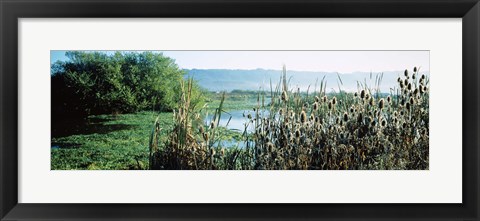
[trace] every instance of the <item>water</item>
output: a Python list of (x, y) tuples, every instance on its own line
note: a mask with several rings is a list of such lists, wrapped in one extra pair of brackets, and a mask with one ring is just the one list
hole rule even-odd
[[(247, 117), (249, 113), (253, 117), (251, 118), (255, 117), (255, 112), (252, 110), (235, 110), (233, 111), (227, 111), (227, 113), (222, 113), (219, 124), (219, 126), (224, 127), (228, 129), (238, 131), (242, 133), (246, 130), (245, 129), (246, 125), (248, 125), (247, 132), (253, 132), (254, 128), (253, 124), (252, 123), (248, 124), (249, 120)], [(213, 117), (213, 113), (209, 113), (205, 119), (205, 120), (208, 126), (209, 125)], [(269, 111), (263, 111), (263, 116), (267, 116), (269, 113)], [(260, 115), (262, 116), (262, 111), (259, 111)]]
[[(224, 127), (228, 129), (237, 131), (242, 133), (244, 132), (246, 123), (248, 123), (248, 119), (245, 117), (243, 117), (243, 114), (247, 115), (249, 111), (247, 110), (237, 110), (226, 113), (222, 113), (219, 123), (219, 126)], [(213, 113), (207, 115), (206, 119), (207, 125), (210, 123), (213, 117)]]
[[(240, 133), (244, 133), (245, 129), (247, 129), (247, 133), (251, 133), (254, 131), (254, 127), (253, 123), (248, 124), (249, 120), (247, 117), (249, 113), (253, 117), (251, 118), (255, 117), (255, 112), (252, 110), (236, 110), (232, 111), (227, 111), (227, 113), (222, 113), (221, 118), (220, 116), (219, 126), (227, 128), (227, 129), (236, 131)], [(245, 141), (242, 140), (240, 141), (233, 139), (229, 140), (223, 140), (219, 142), (222, 147), (235, 147), (244, 148), (247, 146)], [(213, 117), (213, 113), (209, 113), (205, 119), (206, 125), (209, 125)], [(267, 115), (270, 113), (264, 110), (263, 115)]]

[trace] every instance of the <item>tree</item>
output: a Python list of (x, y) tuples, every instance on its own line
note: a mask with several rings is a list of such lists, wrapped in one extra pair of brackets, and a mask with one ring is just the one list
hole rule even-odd
[[(178, 67), (174, 60), (159, 53), (145, 52), (141, 53), (135, 52), (122, 53), (118, 52), (111, 54), (99, 52), (87, 52), (74, 51), (66, 53), (67, 61), (57, 62), (52, 65), (52, 114), (80, 116), (84, 117), (93, 114), (128, 113), (144, 110), (153, 110), (169, 111), (176, 107), (179, 96), (180, 83), (184, 78), (185, 72)], [(197, 84), (194, 92), (199, 94), (197, 102), (203, 102), (203, 97)]]

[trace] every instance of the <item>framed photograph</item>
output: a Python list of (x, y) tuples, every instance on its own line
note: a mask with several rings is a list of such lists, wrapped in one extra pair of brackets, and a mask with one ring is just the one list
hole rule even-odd
[(478, 132), (479, 40), (480, 5), (477, 0), (356, 1), (330, 0), (296, 1), (284, 0), (262, 1), (165, 1), (161, 0), (135, 1), (42, 0), (34, 1), (5, 1), (1, 2), (1, 72), (0, 76), (1, 220), (93, 220), (114, 219), (137, 220), (239, 220), (293, 219), (298, 220), (358, 220), (372, 219), (405, 220), (479, 220), (479, 151)]

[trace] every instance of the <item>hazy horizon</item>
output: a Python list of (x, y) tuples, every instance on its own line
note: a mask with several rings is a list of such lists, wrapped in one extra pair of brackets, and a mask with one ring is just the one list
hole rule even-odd
[[(325, 72), (336, 72), (345, 74), (359, 72), (371, 72), (375, 73), (397, 71), (419, 67), (421, 71), (429, 72), (429, 51), (151, 51), (155, 53), (160, 53), (175, 60), (180, 68), (189, 70), (194, 69), (217, 69), (240, 70), (254, 70), (258, 69), (271, 70), (281, 70), (282, 66), (286, 64), (287, 70), (296, 71)], [(60, 51), (52, 50), (50, 60), (51, 64), (59, 60), (64, 61), (69, 60), (65, 55), (65, 50)], [(108, 54), (112, 54), (117, 51), (87, 51), (90, 52), (104, 52)], [(144, 52), (142, 51), (120, 51), (123, 52)]]

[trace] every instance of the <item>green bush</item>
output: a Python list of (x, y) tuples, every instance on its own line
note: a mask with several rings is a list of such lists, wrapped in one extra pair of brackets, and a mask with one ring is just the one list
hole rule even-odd
[[(174, 60), (159, 53), (145, 52), (141, 53), (133, 52), (108, 54), (101, 52), (88, 52), (73, 51), (65, 53), (69, 60), (63, 62), (59, 61), (52, 65), (52, 114), (83, 116), (94, 114), (129, 113), (144, 110), (151, 110), (168, 111), (174, 108), (179, 98), (179, 92), (180, 82), (184, 79), (185, 72), (178, 67)], [(203, 102), (201, 90), (197, 84), (194, 91), (198, 96), (197, 102)]]

